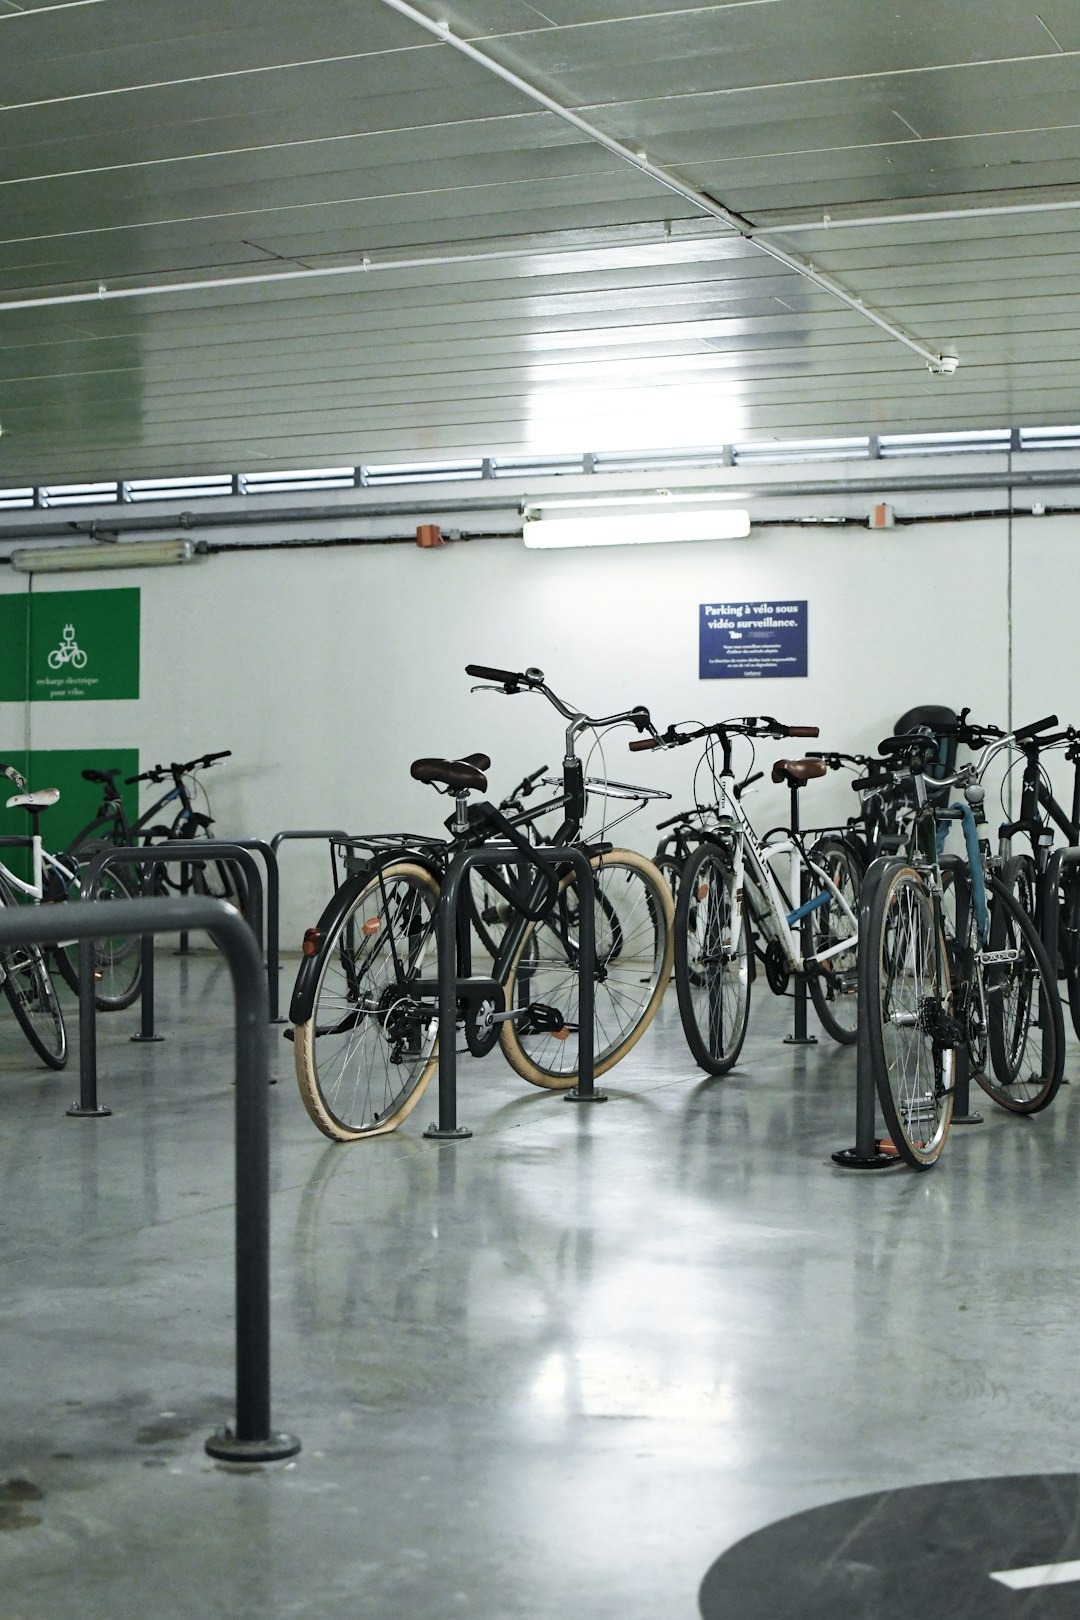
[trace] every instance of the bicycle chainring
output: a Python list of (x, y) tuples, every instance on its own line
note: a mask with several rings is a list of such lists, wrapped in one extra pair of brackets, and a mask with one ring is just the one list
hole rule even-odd
[(790, 969), (786, 955), (780, 943), (776, 940), (770, 940), (765, 949), (764, 962), (767, 981), (774, 994), (782, 995), (786, 992), (790, 979)]

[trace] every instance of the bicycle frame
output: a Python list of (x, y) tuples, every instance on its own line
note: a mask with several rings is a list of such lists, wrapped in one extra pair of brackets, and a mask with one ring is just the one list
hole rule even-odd
[[(704, 833), (708, 841), (731, 842), (736, 894), (748, 893), (753, 918), (767, 939), (781, 945), (790, 971), (797, 974), (857, 946), (858, 920), (841, 892), (821, 867), (807, 856), (801, 841), (793, 835), (767, 843), (759, 839), (740, 801), (727, 784), (727, 771), (718, 778), (721, 819), (719, 826)], [(804, 872), (810, 874), (839, 905), (851, 931), (849, 935), (819, 953), (804, 954), (802, 921), (820, 900), (801, 903), (791, 898), (800, 894)], [(732, 951), (737, 954), (742, 924), (742, 907), (736, 907)], [(786, 861), (785, 881), (781, 881), (774, 868)]]

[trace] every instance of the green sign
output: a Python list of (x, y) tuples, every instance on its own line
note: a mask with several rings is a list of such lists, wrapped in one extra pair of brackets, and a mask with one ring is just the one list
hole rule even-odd
[(29, 701), (138, 699), (139, 693), (140, 629), (140, 592), (138, 588), (31, 593), (0, 597), (0, 701)]

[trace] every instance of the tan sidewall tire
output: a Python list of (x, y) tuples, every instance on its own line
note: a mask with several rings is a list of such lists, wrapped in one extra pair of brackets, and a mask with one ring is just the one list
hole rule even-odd
[[(607, 1072), (632, 1049), (653, 1019), (671, 979), (674, 944), (674, 910), (670, 889), (662, 874), (652, 861), (632, 850), (616, 849), (601, 857), (594, 857), (590, 863), (594, 870), (621, 865), (632, 868), (653, 884), (659, 899), (666, 924), (665, 950), (652, 995), (641, 1019), (623, 1043), (594, 1066), (594, 1074), (598, 1076)], [(538, 1068), (523, 1051), (512, 1023), (502, 1025), (500, 1044), (507, 1061), (518, 1074), (530, 1083), (547, 1089), (566, 1090), (577, 1084), (578, 1076), (576, 1070), (568, 1074), (554, 1075)], [(512, 1008), (514, 984), (521, 955), (533, 932), (533, 924), (527, 931), (515, 956), (506, 983), (506, 1006)], [(572, 880), (572, 873), (562, 879), (561, 888), (565, 889)]]
[[(391, 1132), (409, 1115), (422, 1096), (438, 1064), (438, 1038), (433, 1044), (430, 1057), (417, 1082), (402, 1105), (372, 1128), (357, 1130), (347, 1129), (327, 1111), (317, 1086), (313, 1047), (313, 1017), (302, 1024), (294, 1025), (293, 1036), (296, 1074), (301, 1097), (307, 1112), (318, 1129), (331, 1140), (345, 1142), (370, 1139)], [(383, 879), (407, 876), (430, 891), (434, 904), (438, 903), (439, 885), (423, 867), (403, 862), (386, 867), (382, 874)], [(368, 895), (377, 880), (373, 880), (357, 898), (356, 905)]]

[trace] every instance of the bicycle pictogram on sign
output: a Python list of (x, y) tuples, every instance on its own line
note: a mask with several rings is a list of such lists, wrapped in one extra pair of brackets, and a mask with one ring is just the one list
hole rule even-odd
[(87, 654), (78, 645), (75, 639), (75, 630), (73, 624), (66, 624), (63, 629), (61, 645), (48, 654), (48, 663), (51, 669), (57, 670), (69, 662), (77, 669), (85, 668), (87, 661)]

